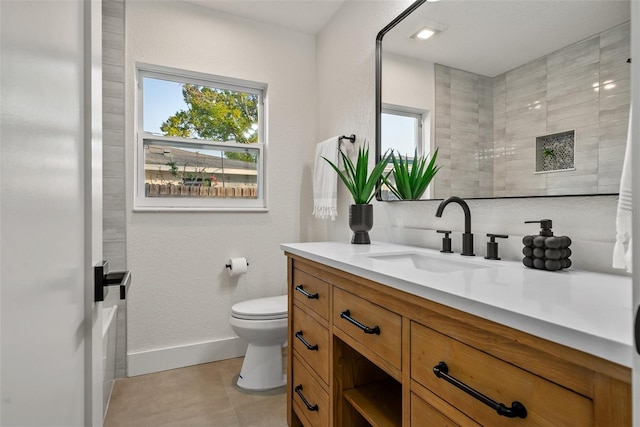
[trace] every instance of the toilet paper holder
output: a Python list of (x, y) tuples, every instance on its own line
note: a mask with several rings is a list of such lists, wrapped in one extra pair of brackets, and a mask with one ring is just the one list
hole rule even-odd
[[(230, 267), (232, 267), (230, 263), (226, 263), (228, 264), (225, 264), (225, 268), (230, 269), (232, 268)], [(249, 266), (249, 262), (247, 260), (246, 265)]]

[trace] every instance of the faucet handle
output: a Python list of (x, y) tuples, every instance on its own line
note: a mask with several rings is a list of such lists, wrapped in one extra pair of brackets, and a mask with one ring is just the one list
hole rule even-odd
[(495, 238), (507, 238), (510, 236), (502, 234), (497, 234), (487, 233), (487, 237), (491, 238), (490, 239), (490, 242), (495, 242)]
[(508, 238), (508, 235), (487, 233), (487, 237), (491, 238), (487, 245), (487, 256), (485, 256), (485, 259), (498, 260), (502, 259), (498, 256), (498, 243), (494, 240), (497, 238)]
[(439, 252), (446, 253), (454, 253), (451, 249), (451, 238), (448, 236), (451, 234), (451, 230), (436, 230), (438, 234), (439, 233), (444, 233), (444, 236), (442, 240), (442, 250)]

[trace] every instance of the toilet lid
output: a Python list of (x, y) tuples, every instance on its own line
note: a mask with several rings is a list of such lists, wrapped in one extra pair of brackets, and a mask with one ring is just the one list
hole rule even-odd
[(288, 309), (287, 304), (287, 295), (270, 297), (249, 300), (238, 303), (232, 306), (232, 316), (237, 318), (251, 320), (267, 320), (287, 318), (287, 313)]

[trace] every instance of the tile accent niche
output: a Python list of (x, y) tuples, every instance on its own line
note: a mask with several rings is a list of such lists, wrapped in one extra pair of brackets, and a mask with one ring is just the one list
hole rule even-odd
[[(495, 77), (488, 77), (435, 64), (435, 145), (440, 148), (439, 162), (444, 166), (434, 184), (436, 198), (457, 194), (467, 197), (492, 197), (542, 195), (617, 193), (625, 149), (630, 99), (630, 66), (626, 61), (630, 54), (630, 24), (626, 23), (579, 42)], [(573, 156), (570, 167), (561, 167), (563, 173), (548, 173), (546, 167), (539, 168), (538, 137), (549, 138), (568, 131), (573, 131), (572, 147), (563, 145), (564, 157)]]
[(575, 156), (574, 146), (575, 130), (555, 134), (542, 136), (536, 138), (536, 173), (558, 172), (575, 170), (574, 164)]

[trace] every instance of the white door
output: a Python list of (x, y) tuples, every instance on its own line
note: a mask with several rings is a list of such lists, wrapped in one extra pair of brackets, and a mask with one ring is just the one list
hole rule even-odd
[[(633, 167), (632, 180), (633, 202), (633, 241), (635, 245), (633, 252), (633, 298), (634, 316), (640, 305), (640, 216), (635, 214), (640, 211), (640, 84), (640, 1), (634, 0), (631, 4), (631, 54), (632, 62), (631, 67), (632, 105), (632, 139), (633, 145), (632, 151)], [(633, 426), (640, 426), (640, 354), (634, 350), (632, 381), (633, 393)], [(636, 348), (640, 348), (640, 341), (636, 340)], [(640, 330), (636, 330), (634, 335), (639, 336)]]
[(77, 0), (52, 1), (2, 0), (0, 4), (0, 275), (0, 426), (102, 426), (101, 306), (93, 302), (93, 264), (101, 258), (101, 80), (100, 60), (101, 2)]

